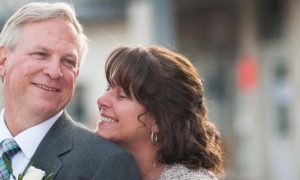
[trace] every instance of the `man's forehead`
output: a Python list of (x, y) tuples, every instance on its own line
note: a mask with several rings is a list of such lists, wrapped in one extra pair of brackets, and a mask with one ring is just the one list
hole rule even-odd
[(20, 40), (25, 39), (27, 40), (28, 37), (32, 36), (32, 39), (27, 43), (30, 43), (39, 42), (43, 44), (43, 46), (38, 44), (34, 46), (42, 46), (39, 48), (47, 48), (48, 42), (49, 41), (53, 40), (57, 41), (66, 42), (70, 47), (74, 45), (79, 52), (80, 46), (80, 38), (72, 24), (64, 20), (65, 21), (56, 21), (48, 23), (50, 20), (54, 21), (51, 19), (47, 20), (27, 23), (22, 27), (20, 35)]

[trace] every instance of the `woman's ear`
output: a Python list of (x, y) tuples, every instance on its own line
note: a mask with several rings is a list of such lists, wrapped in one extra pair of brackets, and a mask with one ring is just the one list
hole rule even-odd
[(159, 133), (159, 129), (155, 119), (148, 113), (145, 113), (144, 116), (144, 121), (143, 121), (147, 127), (148, 128), (152, 131), (151, 132), (155, 133)]
[(151, 131), (154, 133), (159, 133), (159, 129), (157, 124), (155, 120), (153, 118), (151, 121)]
[(6, 67), (5, 69), (6, 54), (6, 48), (2, 45), (0, 45), (0, 76), (3, 78), (5, 75)]

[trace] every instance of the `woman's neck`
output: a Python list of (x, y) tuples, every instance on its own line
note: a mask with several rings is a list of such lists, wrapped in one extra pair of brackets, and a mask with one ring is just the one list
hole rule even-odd
[(152, 145), (146, 146), (148, 145), (138, 148), (133, 148), (127, 149), (134, 157), (135, 160), (139, 169), (141, 177), (142, 180), (157, 180), (159, 177), (165, 166), (165, 164), (158, 163), (156, 159), (156, 154), (158, 147), (151, 144)]

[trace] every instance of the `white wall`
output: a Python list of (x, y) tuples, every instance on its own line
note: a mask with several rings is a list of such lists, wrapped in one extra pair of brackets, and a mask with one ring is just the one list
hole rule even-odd
[(105, 91), (106, 87), (106, 81), (104, 73), (104, 66), (106, 59), (111, 51), (122, 44), (127, 41), (127, 35), (125, 23), (121, 21), (115, 21), (113, 22), (106, 22), (89, 24), (85, 24), (86, 34), (90, 40), (89, 44), (90, 48), (85, 61), (80, 71), (80, 74), (78, 80), (78, 84), (84, 86), (85, 92), (83, 102), (88, 116), (86, 121), (91, 121), (90, 124), (95, 124), (98, 117), (98, 108), (96, 102), (98, 97)]
[(87, 117), (86, 121), (88, 121), (90, 125), (89, 127), (93, 129), (99, 116), (98, 108), (96, 102), (98, 97), (104, 92), (107, 85), (104, 72), (104, 67), (106, 59), (112, 50), (122, 45), (136, 45), (149, 44), (154, 42), (153, 29), (154, 27), (152, 18), (153, 16), (153, 7), (149, 0), (139, 0), (137, 1), (132, 1), (128, 8), (127, 16), (118, 20), (115, 20), (107, 22), (93, 22), (84, 24), (87, 36), (91, 40), (89, 44), (90, 48), (88, 55), (79, 75), (78, 84), (84, 86), (86, 90), (84, 97), (84, 105), (87, 111)]

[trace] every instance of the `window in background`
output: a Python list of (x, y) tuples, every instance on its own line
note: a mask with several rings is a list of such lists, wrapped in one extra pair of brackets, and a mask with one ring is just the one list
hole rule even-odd
[(275, 120), (277, 134), (281, 137), (285, 137), (289, 135), (290, 118), (289, 113), (290, 108), (289, 105), (291, 104), (292, 96), (292, 87), (290, 81), (289, 81), (287, 64), (283, 62), (275, 64), (275, 68), (274, 77), (275, 77), (274, 84), (274, 98), (275, 102), (276, 122)]
[(278, 37), (282, 37), (283, 34), (284, 20), (285, 15), (286, 11), (286, 1), (280, 0), (259, 0), (257, 1), (258, 5), (258, 14), (259, 30), (259, 34), (261, 38), (267, 40), (278, 39)]

